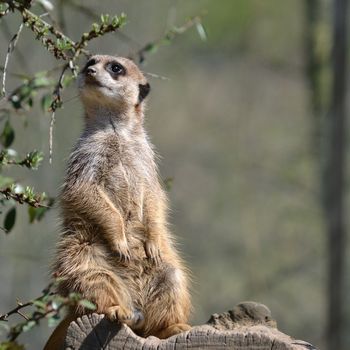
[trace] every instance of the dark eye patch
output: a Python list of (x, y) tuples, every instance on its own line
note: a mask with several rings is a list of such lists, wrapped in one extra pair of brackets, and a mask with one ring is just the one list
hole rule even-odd
[(106, 69), (111, 73), (113, 77), (117, 77), (121, 75), (123, 76), (126, 74), (126, 70), (125, 67), (118, 62), (116, 61), (114, 61), (107, 64)]
[(88, 67), (96, 64), (96, 60), (94, 58), (90, 59), (86, 64), (86, 67)]

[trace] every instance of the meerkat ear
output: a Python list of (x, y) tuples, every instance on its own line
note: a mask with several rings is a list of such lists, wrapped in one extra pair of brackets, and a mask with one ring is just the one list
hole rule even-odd
[(139, 95), (138, 102), (140, 103), (146, 98), (150, 91), (150, 87), (149, 83), (145, 83), (147, 84), (139, 84)]

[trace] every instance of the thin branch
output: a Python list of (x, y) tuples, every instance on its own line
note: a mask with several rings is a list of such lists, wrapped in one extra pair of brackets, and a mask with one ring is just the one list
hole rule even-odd
[(11, 39), (9, 43), (6, 56), (3, 70), (2, 89), (2, 95), (5, 96), (6, 94), (6, 80), (7, 68), (9, 60), (10, 55), (13, 51), (17, 43), (21, 32), (23, 28), (23, 23), (21, 23), (17, 32)]
[[(71, 293), (66, 297), (59, 296), (53, 291), (58, 285), (62, 279), (54, 277), (56, 279), (45, 288), (40, 296), (25, 303), (17, 302), (17, 306), (5, 314), (0, 315), (0, 321), (7, 321), (10, 316), (17, 314), (25, 318), (24, 322), (17, 324), (11, 328), (8, 334), (8, 341), (14, 341), (24, 331), (25, 327), (31, 327), (38, 324), (43, 319), (48, 317), (51, 318), (56, 318), (60, 315), (60, 311), (67, 306), (76, 306), (80, 304), (89, 309), (93, 310), (95, 309), (95, 305), (87, 300), (83, 299), (81, 295), (77, 293)], [(20, 310), (34, 305), (36, 309), (28, 316)]]
[(174, 27), (169, 30), (161, 37), (157, 40), (148, 43), (138, 50), (129, 55), (130, 58), (137, 58), (141, 64), (145, 59), (145, 54), (149, 52), (157, 50), (158, 48), (167, 44), (175, 39), (178, 35), (182, 34), (191, 28), (200, 25), (202, 21), (202, 16), (194, 16), (185, 22), (182, 26), (178, 27)]
[[(26, 77), (20, 76), (21, 78), (26, 80), (22, 83), (22, 84), (16, 87), (12, 92), (7, 94), (7, 96), (3, 96), (0, 100), (0, 107), (8, 102), (12, 102), (12, 97), (17, 95), (20, 94), (21, 90), (26, 87), (31, 85), (39, 77), (44, 77), (48, 78), (58, 70), (62, 70), (66, 65), (66, 63), (57, 66), (47, 71), (37, 73), (35, 76), (31, 77)], [(48, 87), (53, 86), (53, 83), (47, 86)], [(35, 88), (38, 89), (39, 87)], [(0, 69), (1, 71), (1, 66)]]
[(17, 193), (13, 191), (14, 190), (9, 187), (1, 189), (0, 190), (0, 194), (5, 195), (3, 196), (7, 199), (12, 199), (21, 204), (25, 203), (35, 208), (50, 208), (50, 206), (45, 205), (41, 203), (42, 199), (40, 195), (35, 195), (34, 198), (29, 196), (24, 193)]
[(79, 42), (74, 45), (75, 53), (72, 59), (75, 60), (80, 54), (85, 49), (83, 49), (92, 39), (97, 38), (110, 32), (114, 32), (125, 24), (126, 20), (126, 16), (122, 13), (119, 17), (114, 15), (110, 23), (107, 23), (108, 20), (104, 21), (99, 25), (95, 23), (93, 25), (93, 29), (88, 32), (83, 34)]
[(49, 315), (53, 313), (55, 315), (59, 315), (60, 311), (65, 307), (71, 303), (67, 298), (67, 302), (61, 304), (56, 308), (49, 307), (45, 312), (34, 312), (30, 318), (27, 317), (26, 321), (12, 328), (9, 337), (8, 337), (10, 341), (15, 341), (18, 337), (23, 331), (24, 327), (30, 323), (28, 322), (33, 322), (38, 325), (40, 321), (45, 318)]
[(53, 144), (53, 131), (55, 120), (55, 115), (56, 109), (60, 107), (62, 103), (61, 95), (61, 91), (63, 88), (63, 81), (66, 70), (70, 67), (71, 67), (71, 60), (70, 62), (64, 65), (61, 72), (60, 76), (54, 90), (53, 95), (53, 100), (51, 104), (50, 108), (52, 112), (51, 117), (49, 132), (49, 163), (52, 164)]
[(53, 111), (51, 115), (50, 125), (49, 132), (49, 163), (52, 164), (53, 145), (53, 130), (55, 122), (55, 111)]
[[(22, 69), (28, 70), (28, 61), (21, 51), (17, 49), (15, 52), (15, 56), (16, 55)], [(8, 42), (10, 41), (13, 35), (12, 31), (9, 26), (8, 23), (10, 21), (2, 21), (1, 24), (1, 29), (2, 29), (4, 34), (8, 40)]]
[[(14, 314), (18, 314), (20, 310), (31, 305), (33, 305), (33, 301), (28, 301), (30, 302), (22, 303), (18, 302), (16, 307), (13, 309), (4, 314), (0, 315), (0, 320), (3, 321), (7, 321), (8, 317)], [(43, 297), (42, 296), (38, 298), (38, 299)]]
[[(79, 11), (79, 12), (83, 14), (88, 18), (94, 21), (99, 21), (100, 17), (92, 10), (88, 7), (82, 4), (78, 3), (73, 0), (66, 0), (67, 5), (72, 7)], [(135, 47), (140, 47), (141, 45), (132, 38), (126, 34), (120, 31), (116, 31), (115, 34), (123, 41), (127, 43), (131, 46), (131, 45)]]
[(51, 21), (52, 25), (56, 27), (62, 32), (61, 28), (57, 22), (52, 15), (51, 12), (54, 9), (53, 6), (45, 6), (42, 2), (38, 2), (38, 4), (45, 12), (39, 16), (40, 18), (47, 17)]
[(19, 311), (29, 306), (33, 305), (36, 301), (40, 301), (46, 297), (52, 294), (52, 289), (56, 284), (58, 282), (52, 282), (43, 290), (41, 295), (38, 297), (32, 300), (30, 300), (24, 303), (17, 301), (17, 306), (11, 310), (1, 315), (0, 313), (0, 321), (7, 321), (7, 320), (11, 315), (18, 314), (18, 310)]
[(25, 158), (21, 160), (13, 159), (9, 154), (8, 150), (5, 149), (0, 151), (0, 166), (5, 165), (13, 165), (24, 166), (30, 169), (37, 169), (43, 159), (43, 155), (42, 153), (35, 150), (28, 153), (27, 154)]
[(30, 306), (34, 306), (36, 302), (41, 302), (49, 296), (53, 294), (52, 289), (56, 284), (58, 282), (52, 282), (45, 288), (40, 296), (34, 299), (24, 303), (17, 301), (17, 306), (11, 310), (4, 314), (0, 315), (0, 321), (8, 321), (8, 318), (12, 315), (17, 314), (21, 316), (26, 320), (22, 323), (11, 328), (10, 333), (8, 337), (11, 341), (15, 340), (23, 331), (23, 327), (31, 321), (35, 321), (35, 323), (39, 323), (40, 319), (45, 318), (49, 314), (53, 312), (58, 313), (62, 307), (68, 304), (68, 301), (67, 301), (55, 309), (52, 306), (50, 300), (47, 306), (45, 304), (46, 310), (44, 313), (35, 312), (29, 317), (22, 312), (21, 310)]
[(49, 31), (57, 39), (63, 40), (71, 46), (69, 47), (75, 47), (75, 42), (56, 29), (54, 26), (48, 23), (41, 18), (30, 11), (26, 9), (20, 10), (24, 23), (27, 23), (31, 30), (36, 34), (36, 38), (41, 41), (48, 51), (53, 53), (56, 58), (61, 59), (68, 60), (69, 58), (63, 49), (58, 48), (57, 45), (47, 34)]
[(18, 311), (16, 312), (26, 320), (29, 321), (30, 319), (28, 316), (20, 311)]

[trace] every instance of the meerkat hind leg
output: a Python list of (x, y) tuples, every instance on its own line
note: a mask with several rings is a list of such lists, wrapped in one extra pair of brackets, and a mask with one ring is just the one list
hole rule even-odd
[(155, 334), (155, 336), (161, 339), (165, 339), (177, 334), (190, 330), (192, 328), (190, 325), (183, 323), (177, 323), (179, 324), (175, 324), (171, 325)]
[(91, 270), (81, 282), (84, 292), (83, 294), (85, 298), (95, 303), (97, 307), (96, 312), (107, 315), (105, 316), (112, 321), (118, 321), (126, 324), (132, 328), (138, 328), (143, 321), (143, 315), (133, 307), (133, 304), (127, 288), (120, 277), (109, 271)]
[(157, 274), (154, 279), (149, 285), (148, 296), (148, 302), (144, 311), (145, 312), (146, 326), (144, 332), (146, 336), (153, 335), (162, 338), (166, 338), (178, 333), (189, 330), (191, 327), (187, 323), (188, 316), (190, 309), (189, 295), (186, 288), (182, 288), (182, 272), (169, 264), (164, 269)]

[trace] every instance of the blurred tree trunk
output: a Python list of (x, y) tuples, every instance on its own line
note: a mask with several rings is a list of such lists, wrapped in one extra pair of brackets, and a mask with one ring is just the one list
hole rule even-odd
[(305, 0), (305, 7), (306, 18), (305, 25), (305, 49), (306, 75), (308, 80), (311, 96), (311, 107), (315, 125), (314, 129), (313, 146), (319, 147), (320, 142), (321, 123), (322, 113), (322, 91), (320, 82), (323, 66), (319, 50), (317, 50), (317, 37), (320, 20), (321, 8), (320, 0)]
[(344, 182), (345, 170), (346, 108), (346, 87), (347, 65), (346, 43), (347, 39), (347, 16), (348, 0), (333, 0), (333, 17), (332, 24), (333, 28), (332, 41), (331, 72), (332, 84), (327, 93), (323, 93), (320, 81), (326, 64), (318, 55), (317, 46), (317, 27), (321, 20), (321, 0), (306, 0), (306, 10), (305, 50), (306, 56), (306, 72), (311, 92), (311, 106), (315, 121), (316, 144), (320, 148), (319, 156), (321, 167), (321, 191), (327, 235), (328, 263), (328, 275), (327, 290), (328, 294), (327, 325), (326, 333), (329, 350), (340, 350), (345, 348), (342, 342), (342, 336), (344, 320), (342, 312), (344, 303), (344, 282), (346, 229), (344, 219), (344, 204), (345, 186)]
[(344, 182), (345, 164), (346, 110), (347, 44), (347, 14), (348, 0), (334, 0), (333, 27), (332, 78), (332, 83), (330, 107), (325, 126), (327, 135), (324, 152), (323, 185), (323, 197), (328, 238), (329, 261), (328, 266), (328, 294), (327, 337), (329, 350), (344, 349), (342, 342), (342, 333), (344, 321), (342, 312), (344, 303), (344, 282), (346, 229), (344, 219), (344, 204), (345, 186)]

